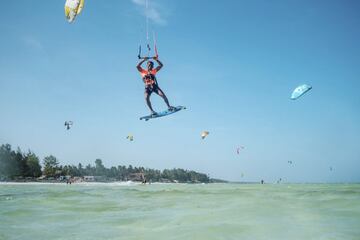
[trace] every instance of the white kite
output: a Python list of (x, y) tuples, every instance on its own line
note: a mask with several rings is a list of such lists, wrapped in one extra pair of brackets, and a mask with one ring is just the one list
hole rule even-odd
[(302, 84), (304, 85), (301, 85), (295, 88), (293, 92), (292, 91), (291, 99), (294, 100), (295, 100), (303, 95), (307, 92), (312, 89), (312, 86), (306, 84)]
[(75, 19), (78, 14), (80, 14), (84, 6), (84, 1), (86, 0), (66, 0), (65, 7), (65, 16), (69, 23), (72, 23)]
[(201, 134), (201, 138), (204, 139), (205, 139), (205, 136), (206, 138), (209, 134), (209, 132), (207, 131), (203, 131)]

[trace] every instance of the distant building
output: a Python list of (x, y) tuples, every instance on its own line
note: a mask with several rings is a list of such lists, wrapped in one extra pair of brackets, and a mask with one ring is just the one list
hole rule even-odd
[(46, 176), (44, 175), (41, 176), (36, 179), (38, 180), (42, 180), (46, 179)]
[(67, 181), (71, 179), (71, 176), (70, 175), (62, 176), (63, 175), (59, 176), (58, 180), (61, 181), (65, 181), (66, 180)]
[(133, 181), (139, 181), (143, 182), (145, 179), (144, 174), (142, 173), (133, 173), (129, 175), (128, 180)]
[(94, 182), (95, 180), (95, 176), (85, 176), (84, 175), (83, 180), (89, 182)]
[(67, 180), (66, 179), (66, 177), (64, 176), (59, 176), (58, 180), (61, 181)]

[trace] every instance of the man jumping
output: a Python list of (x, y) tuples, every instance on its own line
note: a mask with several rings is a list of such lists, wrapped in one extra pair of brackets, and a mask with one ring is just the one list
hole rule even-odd
[(141, 65), (150, 58), (146, 57), (143, 60), (138, 63), (137, 68), (141, 75), (144, 83), (145, 83), (145, 98), (147, 105), (151, 111), (152, 116), (157, 114), (153, 109), (150, 100), (151, 93), (154, 92), (164, 99), (169, 111), (173, 111), (174, 107), (170, 105), (168, 100), (165, 94), (160, 88), (157, 83), (157, 80), (155, 76), (158, 71), (163, 67), (163, 64), (159, 61), (157, 57), (153, 57), (153, 58), (158, 64), (158, 65), (154, 70), (154, 64), (152, 61), (148, 61), (147, 64), (147, 70), (143, 69)]

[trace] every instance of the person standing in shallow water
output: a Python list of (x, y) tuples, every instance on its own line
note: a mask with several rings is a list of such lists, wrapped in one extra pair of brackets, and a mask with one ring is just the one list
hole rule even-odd
[(148, 61), (147, 64), (147, 70), (143, 69), (141, 66), (144, 62), (148, 60), (150, 58), (145, 57), (143, 60), (138, 63), (137, 68), (141, 75), (144, 83), (145, 83), (145, 91), (144, 95), (145, 97), (146, 103), (150, 110), (152, 115), (156, 115), (157, 113), (153, 110), (152, 105), (150, 99), (151, 94), (154, 92), (164, 99), (169, 111), (173, 111), (174, 107), (170, 105), (168, 99), (165, 94), (158, 85), (156, 77), (157, 72), (163, 67), (163, 65), (159, 60), (157, 57), (152, 58), (158, 63), (158, 67), (154, 68), (154, 64), (152, 61)]

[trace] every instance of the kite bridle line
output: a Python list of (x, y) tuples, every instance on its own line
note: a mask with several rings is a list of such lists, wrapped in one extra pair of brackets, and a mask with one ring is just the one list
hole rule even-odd
[(155, 56), (158, 57), (158, 53), (157, 49), (156, 40), (155, 32), (153, 30), (153, 38), (154, 46)]
[(154, 46), (155, 56), (151, 57), (149, 57), (149, 53), (151, 52), (148, 53), (148, 57), (142, 57), (141, 54), (141, 45), (139, 45), (138, 58), (139, 59), (146, 59), (144, 58), (153, 59), (158, 58), (159, 54), (158, 56), (157, 46), (156, 43), (155, 32), (153, 32), (153, 38)]
[(146, 13), (145, 11), (146, 17), (146, 38), (147, 42), (148, 56), (149, 56), (151, 50), (149, 42), (149, 17), (148, 4), (148, 0), (146, 0)]
[[(148, 0), (145, 1), (146, 13), (145, 11), (146, 19), (146, 39), (147, 43), (146, 46), (148, 51), (147, 58), (149, 59), (153, 59), (158, 58), (158, 54), (156, 42), (155, 33), (153, 30), (153, 38), (154, 46), (155, 56), (151, 57), (150, 56), (151, 49), (149, 39), (149, 23), (148, 4)], [(147, 57), (142, 57), (141, 54), (142, 49), (141, 48), (141, 43), (139, 46), (138, 59), (144, 59)]]

